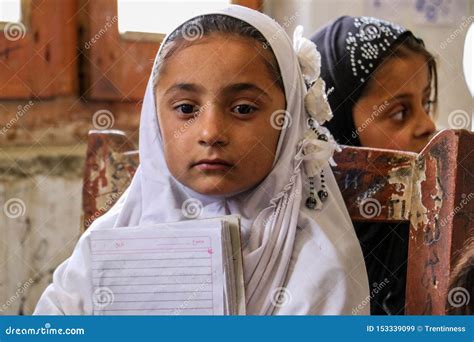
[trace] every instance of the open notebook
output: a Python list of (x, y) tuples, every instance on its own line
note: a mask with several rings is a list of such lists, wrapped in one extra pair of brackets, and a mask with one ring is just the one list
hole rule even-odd
[(240, 221), (238, 216), (224, 216), (216, 218), (186, 221), (145, 226), (108, 229), (91, 232), (90, 239), (94, 315), (245, 315), (245, 301), (240, 234)]

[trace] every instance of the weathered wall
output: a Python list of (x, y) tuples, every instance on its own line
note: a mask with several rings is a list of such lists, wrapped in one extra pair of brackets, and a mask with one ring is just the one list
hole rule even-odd
[(78, 145), (74, 148), (45, 148), (39, 147), (2, 149), (0, 156), (0, 201), (1, 207), (0, 228), (0, 314), (31, 314), (41, 293), (50, 282), (52, 273), (57, 266), (70, 255), (79, 236), (81, 208), (82, 177), (85, 146)]
[(127, 102), (91, 101), (76, 97), (60, 97), (49, 99), (42, 99), (0, 101), (0, 314), (31, 314), (41, 293), (50, 282), (52, 273), (56, 267), (70, 255), (79, 236), (81, 225), (83, 172), (88, 131), (92, 129), (101, 129), (116, 128), (126, 131), (132, 139), (137, 139), (140, 103)]

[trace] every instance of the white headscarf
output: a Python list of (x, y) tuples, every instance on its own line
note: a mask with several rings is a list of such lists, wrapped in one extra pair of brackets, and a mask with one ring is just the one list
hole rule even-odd
[[(304, 68), (295, 51), (302, 48), (295, 41), (295, 47), (278, 22), (261, 13), (241, 6), (233, 5), (225, 9), (213, 13), (227, 15), (241, 20), (255, 27), (269, 42), (277, 60), (283, 80), (287, 105), (286, 116), (280, 135), (273, 168), (264, 180), (256, 187), (231, 196), (207, 196), (196, 192), (177, 181), (169, 171), (164, 157), (163, 144), (156, 112), (152, 76), (148, 82), (141, 114), (139, 145), (140, 164), (130, 186), (115, 205), (103, 216), (95, 221), (81, 239), (71, 259), (80, 254), (84, 260), (79, 263), (87, 263), (88, 244), (80, 243), (93, 230), (188, 220), (190, 216), (188, 210), (200, 210), (199, 218), (215, 217), (220, 215), (239, 214), (242, 219), (244, 274), (247, 314), (348, 314), (368, 297), (367, 275), (361, 251), (341, 195), (328, 162), (334, 150), (333, 141), (324, 142), (309, 134), (305, 104), (306, 87), (302, 72)], [(320, 210), (310, 210), (304, 205), (308, 195), (305, 172), (319, 175), (321, 168), (325, 173), (326, 185), (329, 196)], [(283, 288), (291, 292), (292, 301), (283, 306), (275, 305), (275, 296)], [(38, 304), (37, 313), (46, 313), (40, 307), (58, 306), (58, 296), (48, 299), (47, 290)], [(55, 282), (66, 282), (66, 272), (79, 272), (70, 266), (62, 264), (55, 273)], [(59, 291), (66, 285), (53, 283), (51, 291)], [(86, 300), (83, 312), (87, 313), (90, 303)], [(367, 308), (359, 313), (369, 313)], [(188, 204), (196, 208), (185, 208)], [(315, 79), (319, 74), (308, 77)], [(84, 273), (84, 278), (91, 275)]]

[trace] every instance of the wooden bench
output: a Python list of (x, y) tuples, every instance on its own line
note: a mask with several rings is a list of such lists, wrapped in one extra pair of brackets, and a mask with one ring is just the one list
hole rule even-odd
[[(405, 314), (416, 314), (441, 315), (445, 313), (450, 273), (454, 267), (464, 243), (470, 237), (474, 237), (474, 134), (464, 130), (445, 130), (437, 134), (420, 154), (407, 152), (356, 147), (343, 147), (342, 152), (335, 154), (336, 165), (333, 170), (351, 217), (353, 221), (384, 222), (410, 222), (407, 274)], [(94, 220), (110, 208), (128, 186), (139, 163), (139, 157), (136, 145), (128, 139), (123, 132), (114, 130), (90, 131), (89, 136), (83, 187), (83, 229), (87, 229)]]

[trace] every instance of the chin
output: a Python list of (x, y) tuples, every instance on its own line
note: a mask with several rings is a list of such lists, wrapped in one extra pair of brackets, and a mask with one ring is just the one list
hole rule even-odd
[(234, 187), (236, 185), (228, 184), (221, 184), (223, 183), (218, 184), (212, 183), (214, 184), (193, 184), (187, 185), (195, 191), (203, 195), (212, 196), (231, 196), (238, 193), (246, 189)]
[(224, 186), (224, 184), (189, 184), (188, 186), (191, 188), (195, 191), (200, 193), (201, 194), (211, 196), (220, 196), (229, 194), (233, 191), (230, 191), (228, 186)]

